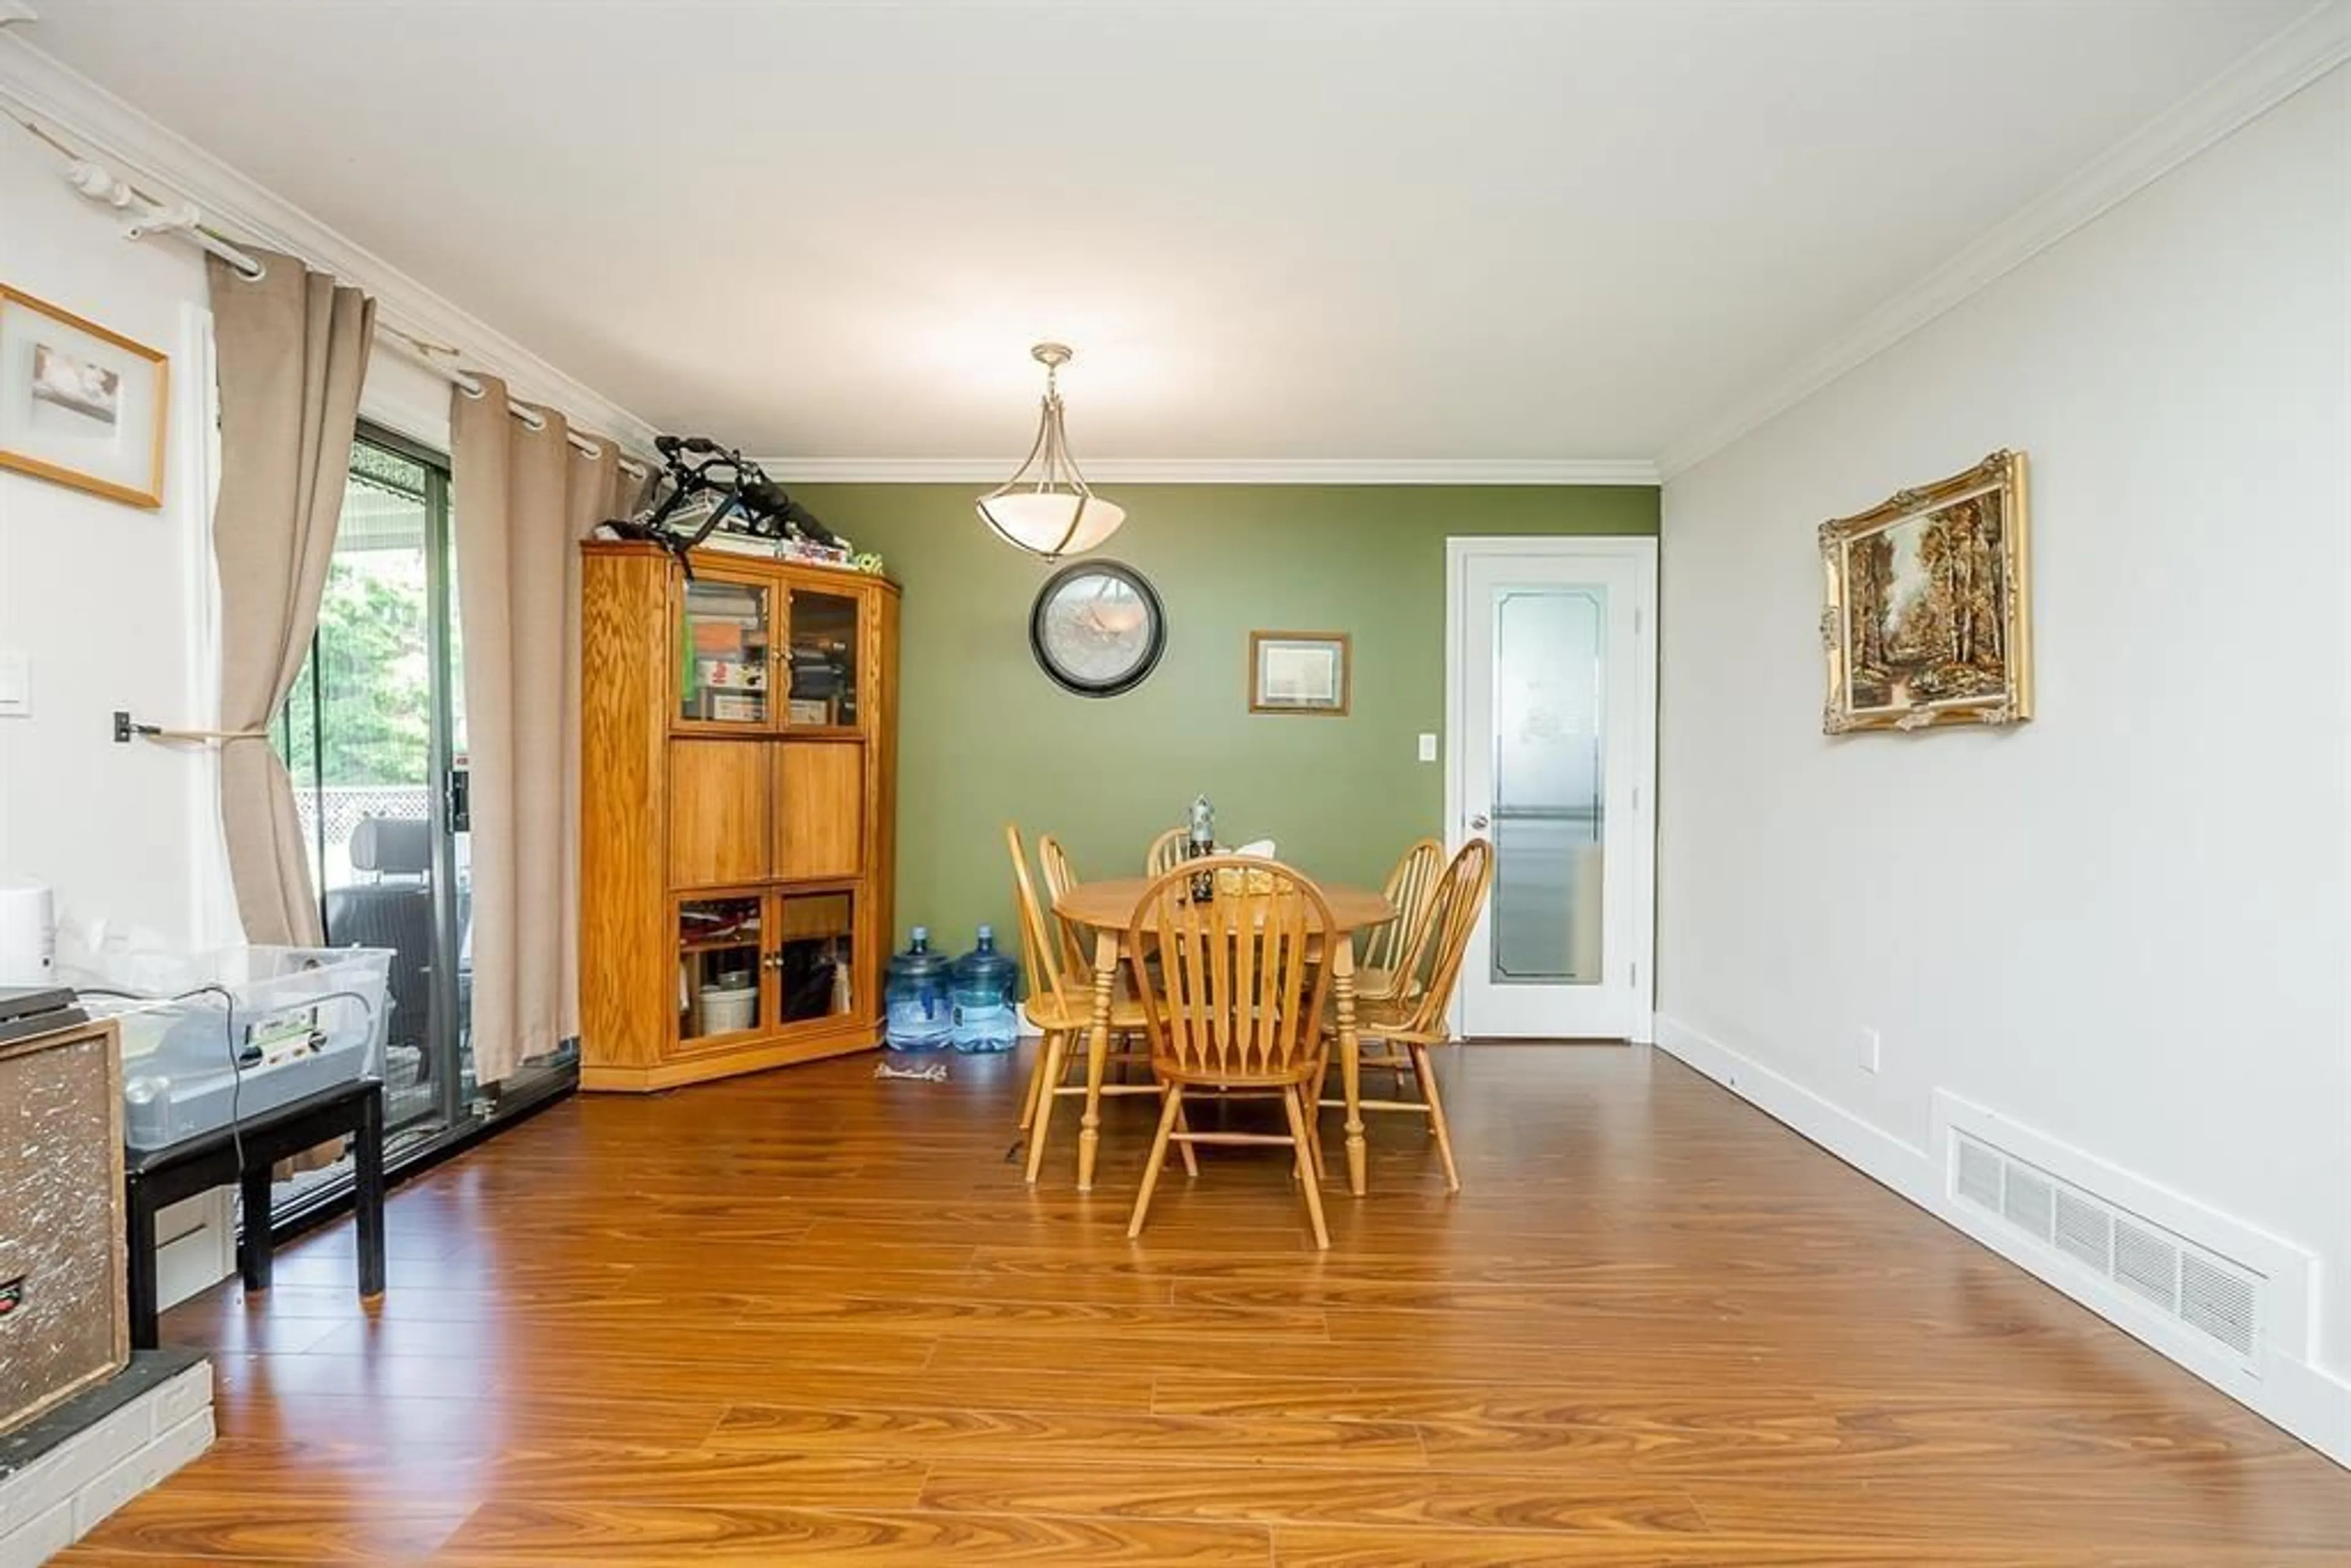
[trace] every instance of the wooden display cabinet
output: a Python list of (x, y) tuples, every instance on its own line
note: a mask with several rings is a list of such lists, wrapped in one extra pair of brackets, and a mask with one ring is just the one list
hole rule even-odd
[(584, 545), (580, 887), (581, 1087), (646, 1092), (872, 1047), (880, 1041), (883, 980), (893, 939), (898, 589), (880, 577), (720, 553), (695, 552), (691, 580), (666, 552), (650, 544), (596, 541)]

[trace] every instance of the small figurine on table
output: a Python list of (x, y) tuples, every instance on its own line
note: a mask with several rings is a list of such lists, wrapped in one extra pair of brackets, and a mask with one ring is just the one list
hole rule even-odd
[[(1204, 793), (1195, 798), (1188, 810), (1186, 859), (1199, 859), (1214, 854), (1214, 809)], [(1214, 896), (1214, 882), (1211, 873), (1196, 873), (1191, 881), (1190, 895), (1193, 900), (1206, 902)]]

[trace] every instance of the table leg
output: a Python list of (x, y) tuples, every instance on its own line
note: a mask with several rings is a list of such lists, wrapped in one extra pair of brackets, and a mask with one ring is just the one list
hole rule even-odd
[(362, 1297), (379, 1296), (386, 1287), (384, 1207), (386, 1189), (383, 1157), (384, 1119), (382, 1090), (379, 1086), (361, 1100), (354, 1152), (354, 1201), (360, 1292)]
[(273, 1272), (272, 1198), (272, 1170), (266, 1160), (240, 1170), (242, 1234), (238, 1250), (243, 1286), (251, 1292), (269, 1290)]
[(128, 1310), (131, 1344), (135, 1350), (152, 1350), (159, 1347), (158, 1265), (153, 1207), (149, 1201), (143, 1183), (134, 1176), (127, 1184), (127, 1241), (126, 1262)]
[(1351, 1194), (1357, 1197), (1365, 1195), (1367, 1154), (1360, 1096), (1360, 1038), (1356, 1027), (1353, 936), (1349, 935), (1339, 937), (1330, 947), (1334, 1012), (1339, 1040), (1345, 1112), (1345, 1142)]
[(1086, 1091), (1080, 1139), (1078, 1191), (1091, 1191), (1098, 1153), (1101, 1102), (1110, 1040), (1110, 1020), (1116, 977), (1119, 941), (1117, 934), (1107, 927), (1096, 931), (1092, 1014), (1088, 1040)]

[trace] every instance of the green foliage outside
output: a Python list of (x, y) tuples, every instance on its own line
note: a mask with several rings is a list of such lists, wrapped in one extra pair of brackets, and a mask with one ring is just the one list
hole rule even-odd
[[(316, 651), (290, 694), (277, 737), (298, 789), (312, 782), (314, 762), (322, 763), (324, 785), (420, 785), (427, 782), (431, 716), (425, 583), (422, 556), (395, 551), (337, 558), (330, 565), (321, 603)], [(323, 663), (321, 757), (313, 759), (313, 684)]]

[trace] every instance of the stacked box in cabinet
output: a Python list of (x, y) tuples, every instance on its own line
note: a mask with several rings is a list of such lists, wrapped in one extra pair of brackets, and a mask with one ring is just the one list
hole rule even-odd
[(695, 552), (691, 578), (667, 552), (649, 544), (594, 541), (583, 546), (580, 866), (581, 1082), (584, 1089), (648, 1091), (871, 1048), (880, 1041), (883, 981), (893, 936), (898, 588), (878, 576), (724, 553)]

